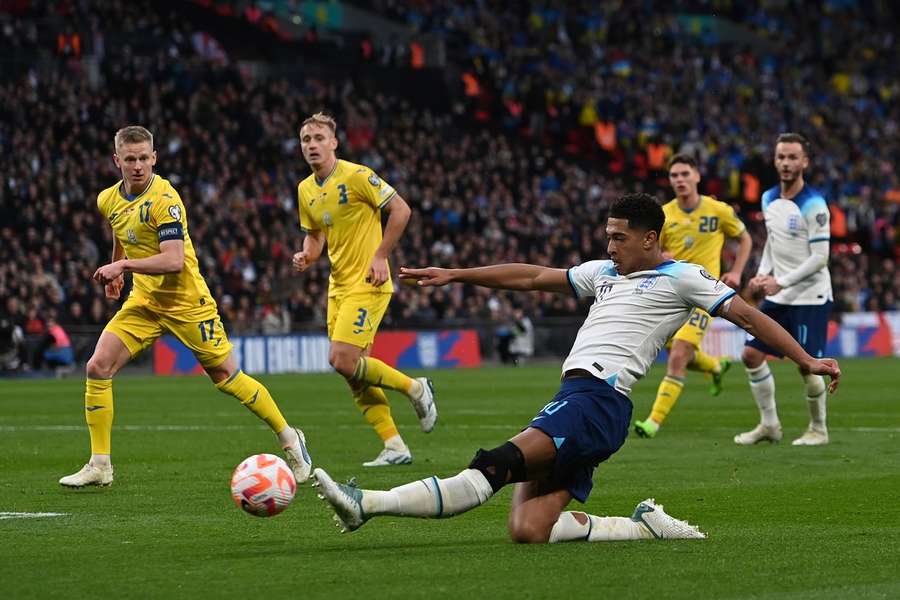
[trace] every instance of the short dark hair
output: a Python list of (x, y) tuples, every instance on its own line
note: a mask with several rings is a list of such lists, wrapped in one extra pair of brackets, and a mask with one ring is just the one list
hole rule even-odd
[(609, 218), (627, 219), (629, 228), (634, 229), (641, 229), (649, 231), (655, 231), (659, 236), (665, 220), (665, 215), (661, 207), (654, 197), (646, 193), (631, 193), (623, 196), (613, 203), (608, 214)]
[(792, 132), (786, 132), (778, 135), (775, 143), (776, 147), (780, 143), (796, 143), (800, 144), (806, 156), (810, 157), (811, 146), (807, 138), (801, 134)]
[(690, 155), (682, 153), (679, 153), (672, 156), (668, 162), (667, 169), (671, 169), (673, 165), (678, 164), (686, 164), (695, 169), (695, 170), (699, 170), (698, 163), (695, 158)]

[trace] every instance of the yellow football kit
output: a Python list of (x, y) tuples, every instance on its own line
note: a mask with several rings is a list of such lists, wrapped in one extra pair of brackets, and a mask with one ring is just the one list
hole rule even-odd
[(369, 167), (337, 159), (333, 172), (320, 182), (314, 173), (298, 184), (298, 197), (300, 224), (304, 231), (324, 231), (327, 243), (327, 250), (331, 265), (329, 284), (327, 318), (329, 339), (365, 348), (371, 345), (393, 292), (393, 283), (389, 278), (382, 286), (377, 287), (366, 281), (370, 265), (376, 250), (382, 241), (381, 209), (397, 195), (395, 189), (382, 180)]
[[(661, 249), (672, 254), (675, 259), (700, 265), (713, 277), (718, 278), (721, 273), (721, 252), (726, 239), (739, 236), (745, 229), (744, 225), (736, 215), (731, 206), (708, 196), (702, 196), (697, 207), (690, 211), (682, 210), (675, 198), (664, 205), (665, 221), (660, 238)], [(672, 338), (685, 341), (699, 349), (712, 317), (707, 312), (695, 308), (686, 322)]]
[(111, 225), (113, 232), (129, 259), (146, 258), (160, 253), (159, 243), (169, 240), (184, 240), (184, 267), (180, 272), (160, 275), (133, 274), (133, 286), (130, 295), (105, 329), (119, 337), (133, 357), (148, 347), (167, 330), (175, 335), (193, 352), (204, 367), (214, 367), (224, 362), (232, 349), (217, 311), (217, 307), (199, 270), (197, 258), (189, 235), (185, 208), (177, 192), (167, 179), (154, 175), (145, 191), (137, 195), (126, 195), (120, 182), (98, 194), (98, 208)]

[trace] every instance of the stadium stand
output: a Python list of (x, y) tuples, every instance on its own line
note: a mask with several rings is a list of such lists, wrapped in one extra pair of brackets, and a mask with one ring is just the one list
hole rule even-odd
[[(324, 108), (334, 113), (341, 128), (341, 156), (370, 165), (411, 203), (415, 212), (393, 264), (458, 266), (509, 260), (564, 266), (604, 255), (603, 222), (607, 204), (625, 189), (641, 189), (669, 197), (663, 164), (672, 151), (693, 153), (705, 164), (703, 191), (735, 204), (762, 249), (758, 194), (775, 181), (768, 156), (778, 131), (801, 130), (814, 141), (813, 182), (832, 201), (834, 286), (837, 311), (897, 310), (900, 273), (893, 264), (900, 253), (900, 114), (895, 5), (873, 1), (854, 11), (833, 0), (809, 11), (792, 2), (717, 2), (719, 20), (699, 22), (680, 15), (710, 3), (671, 2), (664, 13), (649, 10), (646, 3), (581, 3), (567, 12), (495, 2), (377, 2), (365, 4), (419, 32), (446, 36), (449, 110), (438, 110), (404, 94), (402, 87), (371, 85), (387, 69), (412, 71), (412, 63), (373, 64), (381, 48), (342, 57), (333, 77), (314, 69), (300, 77), (280, 72), (259, 76), (241, 58), (285, 48), (319, 57), (332, 54), (334, 38), (287, 42), (275, 29), (260, 26), (251, 42), (214, 34), (233, 20), (256, 18), (259, 2), (197, 4), (212, 15), (203, 26), (171, 11), (170, 3), (143, 1), (127, 12), (122, 2), (0, 2), (0, 253), (0, 312), (27, 337), (45, 339), (47, 321), (54, 320), (70, 332), (97, 331), (117, 308), (89, 278), (110, 250), (111, 236), (95, 209), (95, 194), (118, 178), (110, 157), (113, 132), (126, 123), (143, 123), (154, 132), (160, 156), (157, 172), (177, 186), (189, 211), (190, 232), (207, 279), (232, 333), (277, 332), (323, 325), (328, 261), (295, 278), (289, 256), (301, 245), (296, 212), (296, 182), (308, 173), (299, 154), (296, 126), (305, 115)], [(470, 288), (415, 290), (400, 286), (385, 322), (387, 327), (470, 319), (503, 323), (513, 311), (513, 296)], [(514, 300), (534, 319), (569, 316), (585, 309), (572, 299), (537, 295)], [(735, 42), (717, 39), (717, 30), (732, 22), (743, 22)]]

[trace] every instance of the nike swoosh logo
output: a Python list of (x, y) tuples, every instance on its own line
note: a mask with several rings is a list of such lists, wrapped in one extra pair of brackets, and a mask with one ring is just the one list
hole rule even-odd
[(253, 404), (256, 402), (259, 392), (259, 390), (258, 389), (254, 395), (253, 395), (252, 399), (247, 402), (246, 405), (248, 406)]
[(93, 405), (91, 406), (86, 406), (85, 409), (90, 412), (97, 411), (95, 410), (101, 409), (106, 407), (102, 405)]

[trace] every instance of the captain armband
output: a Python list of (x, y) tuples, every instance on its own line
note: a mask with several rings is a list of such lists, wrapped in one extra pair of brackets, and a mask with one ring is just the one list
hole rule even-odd
[(184, 240), (184, 232), (182, 223), (178, 222), (171, 222), (160, 225), (157, 230), (158, 234), (158, 241), (160, 242), (172, 240)]

